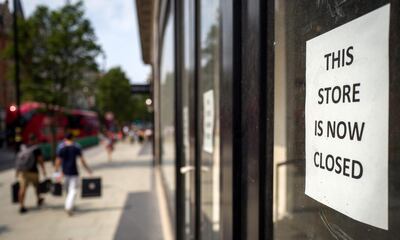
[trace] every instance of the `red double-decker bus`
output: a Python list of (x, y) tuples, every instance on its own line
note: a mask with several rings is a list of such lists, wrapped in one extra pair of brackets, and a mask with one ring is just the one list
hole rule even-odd
[[(27, 143), (29, 138), (32, 134), (35, 135), (38, 140), (42, 145), (44, 152), (49, 152), (50, 144), (55, 136), (55, 141), (62, 140), (66, 132), (72, 132), (79, 143), (84, 147), (96, 144), (98, 143), (99, 126), (100, 126), (97, 113), (92, 111), (71, 109), (67, 109), (56, 106), (51, 106), (46, 108), (44, 104), (35, 102), (26, 102), (20, 106), (20, 119), (22, 143)], [(18, 126), (17, 117), (17, 110), (15, 106), (11, 106), (8, 110), (6, 116), (6, 120), (7, 128), (13, 130)], [(8, 138), (9, 144), (13, 144), (15, 132), (12, 132), (10, 137)]]

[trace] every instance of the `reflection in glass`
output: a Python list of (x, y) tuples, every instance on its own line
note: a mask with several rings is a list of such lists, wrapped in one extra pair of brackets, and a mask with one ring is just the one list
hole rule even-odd
[(199, 83), (199, 105), (200, 133), (199, 140), (203, 142), (204, 128), (204, 110), (203, 99), (204, 93), (208, 92), (213, 89), (213, 96), (214, 120), (212, 138), (213, 150), (211, 153), (204, 151), (202, 146), (201, 159), (201, 207), (202, 211), (201, 222), (201, 235), (202, 239), (212, 240), (219, 238), (220, 221), (219, 216), (220, 207), (219, 203), (220, 195), (219, 181), (220, 171), (219, 146), (219, 123), (218, 119), (219, 113), (219, 33), (219, 1), (213, 0), (202, 0), (200, 12), (201, 26), (200, 34), (201, 38), (201, 43), (200, 66), (201, 64)]
[(164, 179), (166, 182), (168, 192), (169, 202), (171, 205), (171, 209), (174, 209), (175, 175), (175, 163), (176, 159), (175, 148), (175, 123), (174, 114), (175, 110), (174, 106), (175, 92), (175, 83), (174, 60), (174, 45), (173, 16), (170, 15), (167, 22), (162, 46), (162, 51), (160, 73), (160, 116), (161, 138), (161, 167)]
[[(193, 129), (192, 122), (194, 112), (191, 103), (191, 98), (190, 94), (194, 86), (194, 31), (195, 27), (194, 20), (194, 0), (189, 0), (187, 1), (182, 1), (183, 7), (183, 14), (184, 18), (183, 25), (183, 64), (182, 87), (182, 106), (183, 148), (181, 148), (183, 152), (183, 165), (190, 168), (194, 166), (194, 156), (191, 160), (191, 155), (195, 155), (191, 151), (190, 139), (191, 129)], [(184, 173), (184, 190), (183, 194), (184, 200), (184, 239), (194, 239), (194, 208), (195, 204), (194, 189), (194, 181), (195, 173), (194, 169)]]
[[(274, 21), (275, 27), (275, 53), (274, 126), (274, 187), (273, 202), (274, 239), (386, 239), (399, 239), (399, 228), (390, 228), (386, 231), (358, 222), (336, 211), (325, 206), (305, 195), (305, 124), (304, 120), (305, 100), (306, 41), (333, 29), (381, 6), (386, 2), (385, 0), (361, 3), (356, 1), (343, 4), (334, 4), (329, 1), (300, 1), (276, 0)], [(392, 190), (389, 197), (393, 208), (389, 210), (389, 224), (397, 224), (397, 207), (393, 205), (399, 198), (395, 196), (397, 186), (398, 172), (391, 175), (389, 185)], [(391, 163), (389, 172), (395, 169), (397, 164)]]

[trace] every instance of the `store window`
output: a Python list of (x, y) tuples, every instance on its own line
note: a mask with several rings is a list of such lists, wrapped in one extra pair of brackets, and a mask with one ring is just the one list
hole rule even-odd
[[(368, 2), (352, 1), (300, 1), (276, 0), (274, 17), (275, 21), (275, 75), (274, 86), (275, 90), (274, 123), (274, 169), (273, 184), (274, 188), (273, 205), (274, 239), (397, 239), (400, 234), (398, 208), (397, 204), (400, 200), (398, 175), (400, 164), (398, 164), (399, 153), (399, 127), (397, 123), (399, 119), (398, 109), (399, 101), (399, 43), (399, 4), (394, 1), (381, 0)], [(389, 80), (389, 113), (388, 174), (389, 223), (388, 230), (355, 220), (348, 213), (333, 209), (313, 199), (305, 194), (306, 170), (306, 130), (305, 126), (306, 108), (306, 71), (307, 66), (306, 55), (307, 41), (327, 33), (384, 6), (392, 2), (390, 12), (390, 28), (388, 41), (389, 51)], [(337, 198), (347, 198), (345, 194)], [(372, 117), (375, 112), (371, 110)], [(379, 197), (377, 194), (371, 198)], [(365, 201), (371, 200), (366, 197)]]
[(200, 132), (200, 141), (202, 142), (201, 155), (201, 208), (202, 212), (201, 221), (201, 238), (209, 240), (219, 239), (220, 223), (220, 164), (219, 141), (220, 143), (219, 102), (220, 90), (219, 85), (220, 81), (219, 76), (220, 72), (219, 59), (220, 26), (219, 1), (211, 0), (202, 0), (200, 6), (200, 59), (198, 99), (199, 106)]
[(182, 75), (181, 91), (182, 99), (182, 127), (183, 147), (180, 148), (182, 152), (181, 156), (183, 157), (182, 162), (181, 174), (183, 175), (183, 194), (184, 216), (183, 239), (194, 239), (195, 232), (194, 228), (195, 210), (195, 170), (194, 151), (195, 147), (194, 128), (195, 113), (194, 102), (195, 98), (194, 93), (195, 80), (194, 76), (195, 60), (195, 46), (194, 48), (195, 26), (194, 7), (195, 5), (193, 0), (183, 1), (182, 0), (183, 18), (182, 50), (183, 48)]
[(176, 159), (175, 146), (176, 142), (175, 137), (175, 75), (174, 64), (175, 60), (174, 49), (174, 39), (173, 16), (170, 14), (167, 21), (162, 42), (161, 60), (160, 67), (160, 116), (161, 138), (161, 167), (162, 175), (166, 184), (167, 194), (171, 210), (174, 209), (175, 189), (175, 165)]

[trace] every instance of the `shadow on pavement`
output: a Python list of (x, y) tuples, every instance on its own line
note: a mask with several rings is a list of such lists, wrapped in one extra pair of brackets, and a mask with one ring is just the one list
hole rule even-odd
[[(132, 205), (119, 206), (99, 207), (86, 207), (84, 206), (88, 204), (82, 204), (82, 203), (74, 209), (74, 215), (80, 215), (93, 212), (99, 212), (116, 211), (123, 210), (125, 211), (130, 209)], [(64, 207), (63, 203), (58, 205), (45, 205), (39, 208), (40, 207), (28, 207), (29, 212), (36, 212), (45, 210), (64, 211)], [(1, 230), (0, 228), (0, 232), (1, 234)]]
[(114, 236), (115, 240), (133, 239), (150, 240), (159, 240), (163, 239), (162, 233), (162, 229), (157, 201), (157, 195), (153, 192), (137, 192), (133, 193), (129, 193), (125, 202), (125, 206), (131, 206), (124, 210), (120, 218), (117, 229)]

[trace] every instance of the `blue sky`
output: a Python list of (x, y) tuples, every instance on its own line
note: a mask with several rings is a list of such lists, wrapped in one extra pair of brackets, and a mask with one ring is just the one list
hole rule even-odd
[[(125, 71), (131, 82), (136, 83), (145, 83), (150, 73), (150, 67), (143, 64), (140, 45), (140, 40), (136, 12), (135, 0), (83, 0), (86, 10), (86, 17), (90, 19), (94, 28), (98, 38), (98, 42), (102, 47), (106, 55), (106, 59), (105, 63), (106, 69), (116, 66), (120, 66)], [(58, 8), (64, 4), (67, 0), (21, 0), (24, 10), (26, 16), (30, 16), (38, 5), (46, 5), (52, 9)], [(101, 68), (104, 64), (103, 59), (99, 56), (98, 61)], [(70, 2), (76, 2), (73, 0)]]

